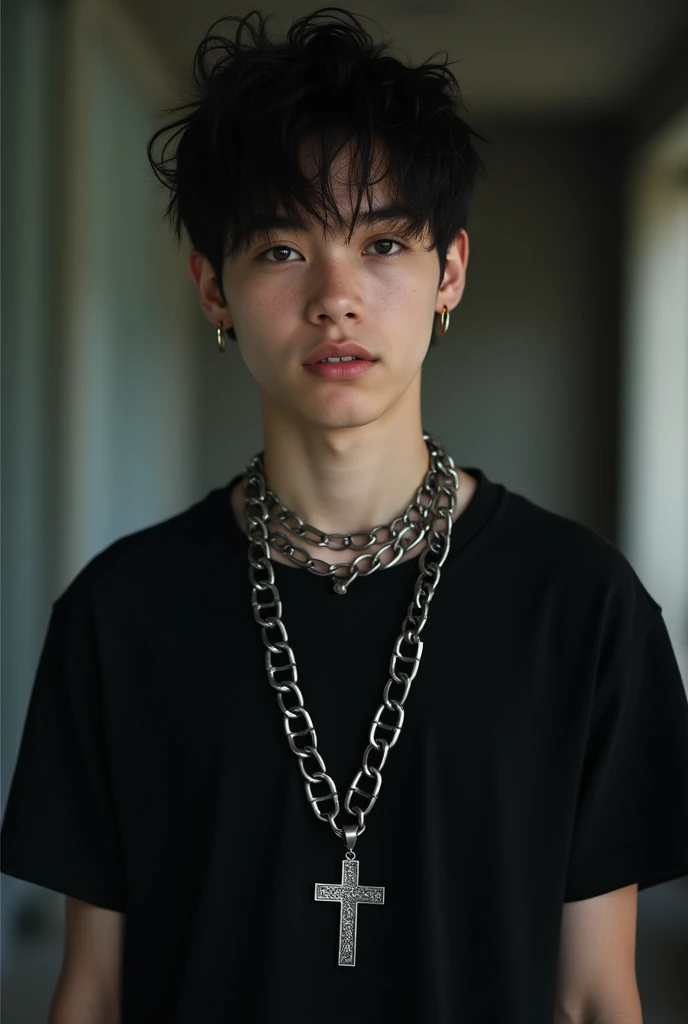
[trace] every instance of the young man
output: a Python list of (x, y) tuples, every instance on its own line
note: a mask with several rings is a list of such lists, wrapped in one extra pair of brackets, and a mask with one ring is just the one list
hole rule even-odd
[(295, 23), (282, 43), (268, 38), (263, 20), (249, 14), (233, 39), (209, 35), (196, 58), (199, 98), (170, 126), (176, 146), (150, 158), (171, 193), (169, 213), (191, 238), (190, 273), (221, 350), (232, 336), (257, 382), (265, 449), (236, 477), (178, 516), (114, 543), (83, 570), (54, 605), (4, 824), (4, 870), (67, 895), (66, 956), (50, 1019), (57, 1024), (325, 1021), (517, 1024), (642, 1021), (634, 964), (637, 890), (688, 873), (688, 705), (660, 610), (620, 552), (592, 531), (512, 493), (476, 468), (456, 469), (440, 441), (424, 436), (420, 402), (421, 370), (435, 322), (443, 334), (464, 290), (468, 259), (467, 206), (480, 162), (459, 112), (457, 85), (445, 65), (405, 66), (372, 42), (354, 16), (330, 8)]

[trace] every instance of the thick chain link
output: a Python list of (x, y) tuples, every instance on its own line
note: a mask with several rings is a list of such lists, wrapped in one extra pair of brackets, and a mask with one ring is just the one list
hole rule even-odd
[[(423, 434), (431, 457), (428, 545), (419, 558), (420, 571), (404, 621), (390, 660), (390, 676), (383, 690), (383, 699), (373, 718), (361, 766), (344, 797), (344, 810), (356, 818), (356, 837), (360, 836), (366, 829), (365, 820), (378, 799), (382, 782), (382, 772), (390, 750), (398, 741), (403, 726), (406, 700), (421, 663), (423, 644), (420, 635), (427, 622), (429, 610), (450, 546), (459, 482), (454, 463), (439, 441)], [(299, 687), (297, 666), (282, 617), (282, 605), (271, 562), (267, 491), (259, 455), (249, 463), (245, 483), (245, 509), (249, 538), (249, 577), (252, 587), (252, 608), (266, 648), (265, 662), (269, 683), (275, 690), (278, 704), (284, 716), (284, 729), (290, 748), (297, 757), (308, 800), (317, 818), (328, 822), (338, 838), (345, 838), (344, 830), (337, 825), (340, 806), (339, 792), (319, 751), (315, 729)], [(331, 801), (327, 811), (319, 806)], [(314, 791), (315, 787), (325, 788), (318, 795)], [(447, 505), (440, 505), (442, 496), (446, 497)], [(364, 798), (354, 803), (355, 796)], [(306, 768), (306, 761), (315, 762)]]
[[(357, 577), (369, 575), (381, 568), (390, 568), (425, 539), (431, 530), (436, 504), (442, 492), (438, 491), (437, 476), (441, 471), (431, 450), (431, 460), (429, 470), (414, 499), (402, 514), (391, 523), (349, 535), (334, 533), (328, 534), (307, 523), (283, 504), (276, 494), (265, 486), (261, 452), (250, 461), (246, 474), (246, 485), (255, 499), (263, 504), (267, 511), (268, 539), (272, 546), (290, 559), (297, 566), (306, 568), (314, 574), (334, 577), (334, 591), (339, 594), (346, 594), (348, 588)], [(335, 551), (347, 549), (364, 552), (380, 543), (380, 534), (386, 535), (382, 546), (372, 554), (360, 554), (350, 562), (331, 563), (311, 556), (305, 549), (291, 542), (288, 535), (278, 529), (270, 530), (269, 526), (275, 523), (307, 543)], [(429, 449), (433, 442), (429, 435), (423, 435)], [(387, 561), (383, 560), (389, 550), (393, 554)]]

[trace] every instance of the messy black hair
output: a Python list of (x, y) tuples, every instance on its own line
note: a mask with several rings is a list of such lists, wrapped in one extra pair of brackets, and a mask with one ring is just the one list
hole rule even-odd
[[(176, 118), (155, 132), (146, 149), (154, 173), (170, 194), (166, 212), (179, 239), (184, 227), (194, 248), (210, 261), (221, 291), (224, 260), (239, 255), (255, 240), (260, 224), (279, 211), (293, 221), (319, 222), (326, 231), (330, 215), (341, 232), (348, 227), (350, 242), (364, 195), (371, 206), (370, 187), (388, 176), (393, 201), (406, 207), (402, 223), (408, 235), (420, 240), (427, 229), (431, 249), (437, 248), (442, 282), (448, 248), (458, 232), (465, 227), (476, 175), (486, 170), (472, 143), (471, 136), (485, 140), (460, 117), (461, 93), (445, 52), (415, 67), (393, 57), (386, 42), (376, 43), (355, 14), (338, 7), (323, 7), (293, 22), (282, 41), (268, 36), (269, 15), (254, 9), (241, 18), (230, 16), (216, 20), (197, 49), (192, 72), (197, 93), (191, 101), (166, 112)], [(345, 145), (351, 148), (353, 218), (345, 225), (331, 189), (330, 168)], [(302, 146), (307, 142), (314, 143), (318, 172), (311, 180), (302, 169)], [(236, 23), (233, 39), (219, 32), (221, 24)]]

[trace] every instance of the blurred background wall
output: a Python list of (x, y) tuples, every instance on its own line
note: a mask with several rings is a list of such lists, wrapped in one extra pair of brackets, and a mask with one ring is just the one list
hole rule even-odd
[[(467, 118), (490, 142), (478, 145), (490, 175), (477, 189), (469, 224), (471, 248), (466, 295), (452, 318), (452, 332), (430, 351), (423, 373), (425, 425), (445, 439), (459, 466), (474, 466), (556, 512), (581, 520), (619, 545), (662, 606), (685, 681), (688, 677), (688, 16), (684, 0), (528, 3), (375, 0), (364, 8), (415, 62), (447, 48), (469, 107)], [(213, 330), (199, 311), (185, 269), (186, 250), (173, 244), (144, 154), (159, 110), (178, 101), (188, 83), (192, 52), (213, 20), (232, 9), (212, 0), (5, 0), (2, 11), (2, 801), (6, 798), (51, 603), (88, 559), (117, 537), (181, 510), (241, 469), (262, 440), (253, 383), (234, 346), (218, 357)], [(60, 965), (63, 900), (55, 894), (2, 877), (2, 993), (5, 1024), (43, 1022)], [(688, 887), (684, 878), (640, 894), (637, 970), (647, 1024), (678, 1024), (688, 1018)], [(284, 24), (315, 7), (276, 0), (269, 8)]]

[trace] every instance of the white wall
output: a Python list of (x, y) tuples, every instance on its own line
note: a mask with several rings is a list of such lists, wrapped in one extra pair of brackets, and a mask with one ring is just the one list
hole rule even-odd
[(622, 434), (622, 495), (621, 544), (662, 606), (685, 684), (688, 688), (688, 106), (684, 107), (636, 155), (629, 169), (626, 184), (627, 236), (625, 280)]
[(170, 514), (192, 500), (196, 387), (191, 339), (193, 307), (183, 259), (162, 219), (162, 196), (157, 196), (144, 149), (161, 109), (174, 95), (165, 71), (112, 0), (73, 0), (68, 23), (68, 173), (65, 185), (64, 343), (61, 355), (61, 425), (60, 478), (61, 490), (60, 585), (66, 584), (88, 559), (114, 538)]

